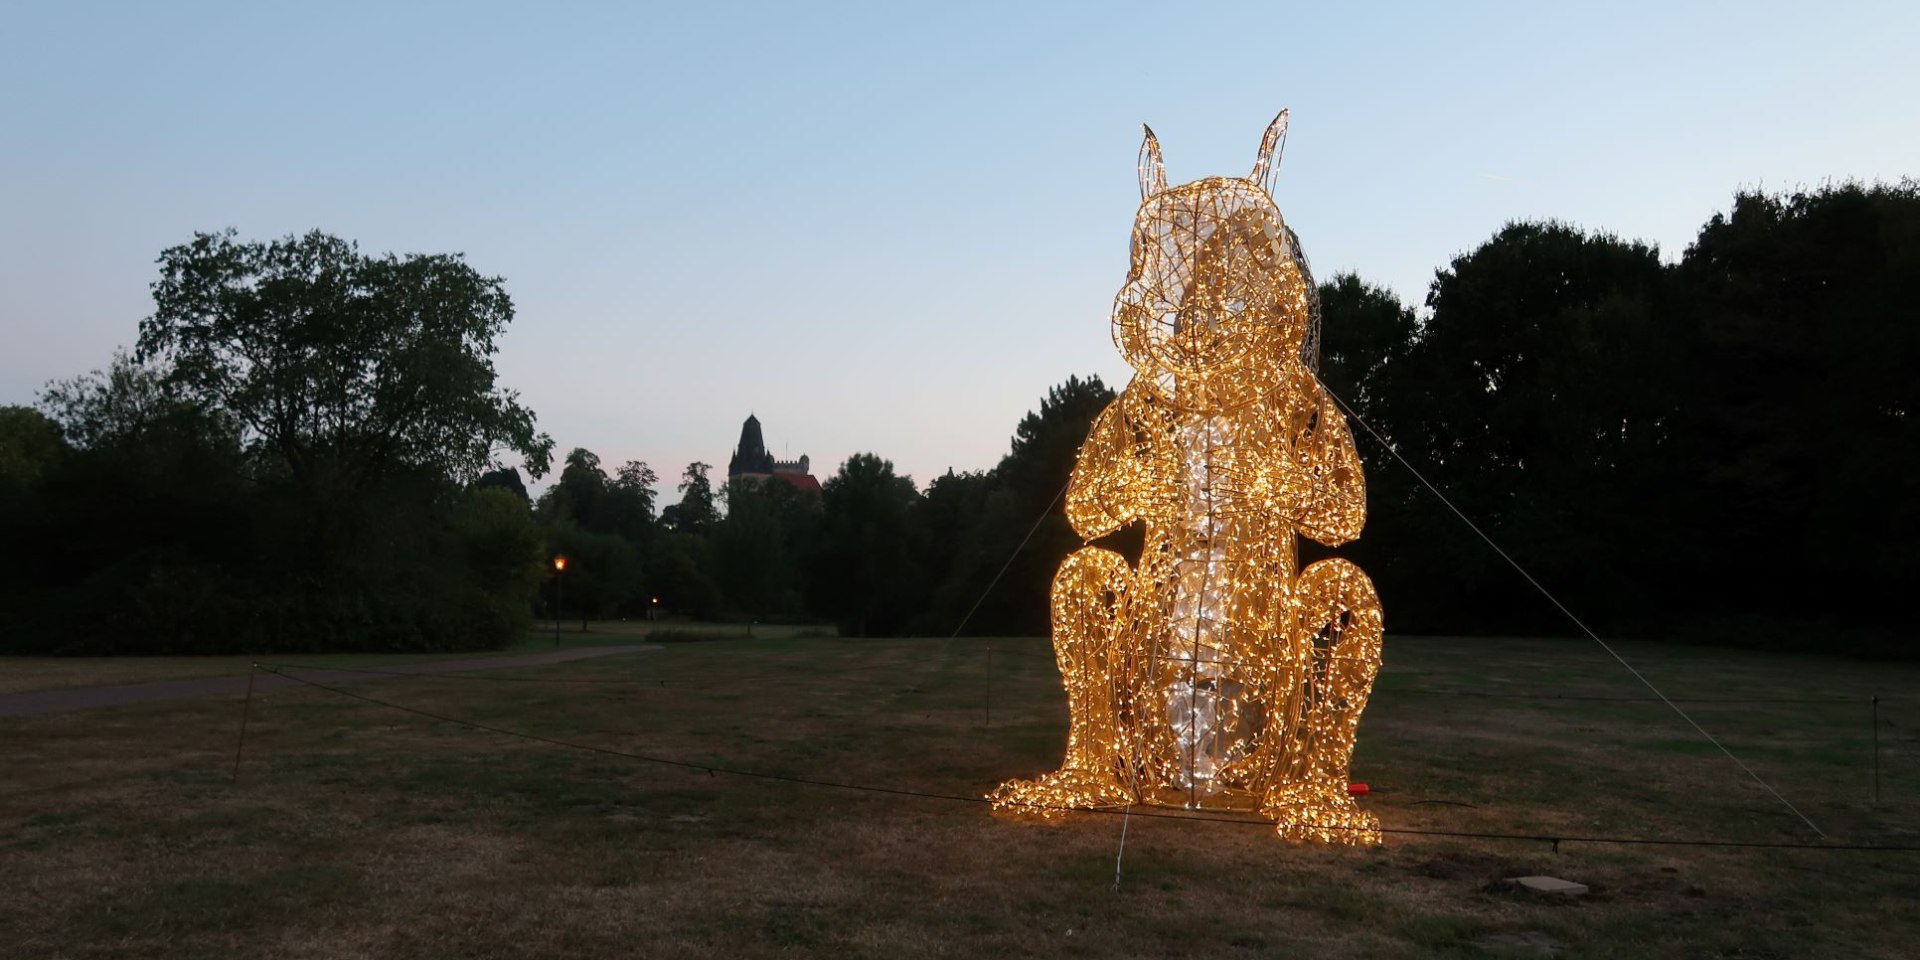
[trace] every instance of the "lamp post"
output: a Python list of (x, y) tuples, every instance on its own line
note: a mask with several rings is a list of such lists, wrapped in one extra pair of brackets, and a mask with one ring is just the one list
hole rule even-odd
[(556, 555), (553, 559), (553, 566), (556, 576), (556, 599), (554, 611), (554, 643), (557, 648), (560, 642), (560, 628), (561, 608), (564, 595), (563, 588), (564, 580), (563, 576), (568, 560), (562, 555)]
[(658, 612), (659, 598), (656, 596), (651, 598), (651, 604), (649, 608), (649, 621), (656, 621)]

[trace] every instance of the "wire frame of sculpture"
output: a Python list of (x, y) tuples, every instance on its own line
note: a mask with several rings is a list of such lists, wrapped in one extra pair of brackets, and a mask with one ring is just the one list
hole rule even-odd
[(1252, 175), (1167, 186), (1157, 140), (1148, 128), (1139, 160), (1143, 201), (1134, 226), (1130, 272), (1112, 310), (1114, 341), (1137, 372), (1123, 392), (1098, 416), (1079, 454), (1067, 495), (1068, 519), (1088, 543), (1133, 523), (1144, 526), (1144, 547), (1137, 565), (1100, 546), (1086, 545), (1063, 561), (1052, 586), (1052, 632), (1071, 715), (1065, 761), (1055, 773), (1004, 783), (990, 795), (999, 808), (1040, 814), (1138, 803), (1258, 812), (1275, 820), (1281, 838), (1351, 844), (1379, 842), (1378, 819), (1357, 807), (1347, 788), (1355, 732), (1380, 664), (1382, 612), (1370, 579), (1351, 562), (1332, 558), (1299, 568), (1297, 535), (1333, 546), (1355, 538), (1364, 524), (1364, 480), (1351, 432), (1317, 379), (1317, 307), (1311, 275), (1265, 184), (1288, 117), (1284, 110), (1265, 133)]

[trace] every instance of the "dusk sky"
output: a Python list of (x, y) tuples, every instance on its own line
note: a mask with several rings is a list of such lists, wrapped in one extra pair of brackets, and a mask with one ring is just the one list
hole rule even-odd
[(1322, 279), (1350, 270), (1419, 304), (1435, 271), (1512, 219), (1553, 218), (1654, 243), (1671, 260), (1738, 190), (1920, 174), (1920, 4), (1445, 4), (1222, 7), (952, 3), (909, 13), (907, 5), (60, 4), (8, 2), (0, 16), (0, 403), (32, 403), (43, 384), (98, 368), (136, 337), (161, 249), (227, 226), (254, 240), (321, 228), (373, 252), (463, 252), (478, 270), (503, 277), (518, 311), (497, 359), (503, 386), (520, 392), (559, 449), (587, 446), (609, 463), (647, 459), (667, 487), (691, 459), (724, 467), (743, 418), (757, 412), (776, 456), (809, 455), (823, 480), (852, 452), (875, 451), (923, 484), (945, 470), (992, 467), (1020, 417), (1069, 374), (1097, 373), (1117, 387), (1129, 374), (1109, 339), (1108, 308), (1125, 272), (1141, 122), (1157, 130), (1172, 181), (1248, 172), (1264, 125), (1284, 105), (1293, 121), (1275, 196)]

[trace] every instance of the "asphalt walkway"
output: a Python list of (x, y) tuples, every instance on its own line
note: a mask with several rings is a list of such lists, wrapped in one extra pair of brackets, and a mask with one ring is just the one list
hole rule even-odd
[[(244, 673), (238, 675), (0, 694), (0, 717), (32, 716), (186, 698), (245, 695), (250, 678)], [(524, 655), (413, 662), (355, 669), (302, 668), (294, 671), (302, 678), (320, 682), (362, 681), (403, 676), (427, 675), (545, 665), (656, 650), (659, 645), (641, 645), (578, 647)], [(300, 685), (299, 681), (262, 670), (252, 676), (255, 692)]]

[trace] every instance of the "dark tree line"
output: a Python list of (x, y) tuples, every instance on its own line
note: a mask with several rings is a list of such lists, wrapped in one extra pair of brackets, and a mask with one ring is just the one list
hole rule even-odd
[[(1892, 185), (1841, 184), (1789, 195), (1741, 193), (1672, 264), (1647, 245), (1554, 222), (1513, 223), (1436, 273), (1421, 311), (1349, 274), (1323, 284), (1323, 380), (1365, 423), (1354, 425), (1368, 472), (1371, 519), (1361, 540), (1342, 549), (1375, 575), (1396, 632), (1576, 634), (1579, 629), (1415, 478), (1404, 459), (1592, 629), (1610, 635), (1907, 655), (1905, 602), (1920, 584), (1912, 559), (1920, 518), (1910, 482), (1920, 459), (1920, 390), (1913, 372), (1920, 358), (1920, 184)], [(809, 610), (855, 632), (1044, 633), (1048, 584), (1057, 562), (1078, 545), (1056, 502), (1091, 420), (1113, 393), (1097, 380), (1068, 380), (1017, 426), (1009, 454), (990, 472), (942, 475), (917, 496), (875, 457), (855, 458), (830, 483), (810, 570)]]
[[(1894, 185), (1845, 184), (1789, 195), (1739, 194), (1730, 212), (1711, 219), (1676, 264), (1663, 264), (1647, 246), (1554, 223), (1513, 223), (1435, 275), (1421, 316), (1352, 276), (1324, 287), (1326, 382), (1394, 447), (1595, 631), (1620, 635), (1911, 655), (1903, 603), (1920, 583), (1911, 560), (1920, 520), (1909, 486), (1920, 450), (1915, 362), (1920, 359), (1920, 184)], [(1577, 632), (1572, 625), (1412, 478), (1366, 430), (1356, 427), (1369, 471), (1371, 518), (1367, 532), (1349, 551), (1374, 573), (1388, 606), (1390, 629), (1413, 632)]]
[[(889, 461), (869, 452), (851, 456), (812, 494), (775, 479), (713, 486), (707, 463), (689, 463), (676, 487), (681, 499), (655, 511), (660, 480), (647, 464), (635, 461), (609, 472), (597, 455), (581, 447), (568, 453), (558, 479), (529, 505), (548, 554), (568, 557), (563, 583), (548, 575), (536, 598), (541, 615), (588, 619), (658, 615), (741, 621), (807, 621), (833, 624), (849, 636), (950, 633), (965, 620), (969, 632), (1043, 631), (1052, 569), (1077, 542), (1067, 527), (1057, 497), (1092, 418), (1114, 394), (1096, 379), (1069, 378), (1017, 426), (1012, 452), (993, 471), (942, 475), (923, 493)], [(525, 487), (516, 472), (490, 473), (479, 485), (502, 488), (526, 503)]]
[(544, 472), (551, 444), (513, 394), (496, 388), (491, 356), (513, 309), (500, 281), (478, 273), (456, 256), (367, 257), (350, 244), (317, 232), (268, 243), (242, 243), (228, 233), (203, 235), (161, 254), (154, 313), (142, 323), (134, 354), (116, 356), (107, 370), (49, 386), (38, 408), (0, 408), (0, 649), (85, 653), (356, 649), (459, 649), (502, 644), (522, 634), (529, 618), (527, 599), (541, 577), (542, 544), (521, 499), (475, 483), (503, 450), (518, 453), (534, 472)]
[[(717, 487), (706, 463), (688, 464), (664, 506), (647, 463), (610, 466), (575, 448), (537, 502), (495, 454), (518, 450), (537, 480), (552, 447), (513, 395), (493, 388), (492, 342), (512, 310), (499, 286), (452, 257), (369, 258), (331, 238), (314, 235), (262, 246), (213, 235), (167, 252), (138, 350), (100, 374), (50, 386), (37, 409), (0, 408), (0, 586), (6, 648), (71, 650), (424, 649), (508, 643), (538, 615), (821, 621), (849, 635), (1043, 634), (1051, 575), (1077, 545), (1059, 501), (1080, 444), (1114, 390), (1096, 378), (1068, 378), (1015, 427), (1009, 451), (991, 470), (937, 476), (923, 491), (877, 454), (853, 455), (812, 495), (777, 481)], [(1420, 310), (1350, 274), (1323, 284), (1322, 379), (1352, 412), (1369, 484), (1370, 524), (1343, 550), (1377, 579), (1392, 632), (1569, 634), (1577, 629), (1413, 476), (1404, 459), (1591, 627), (1605, 634), (1908, 655), (1901, 605), (1919, 581), (1910, 565), (1920, 517), (1908, 484), (1920, 457), (1913, 369), (1920, 353), (1920, 185), (1839, 185), (1791, 195), (1740, 194), (1673, 264), (1646, 245), (1553, 222), (1513, 223), (1437, 272)], [(549, 563), (568, 556), (562, 599)], [(1109, 546), (1135, 551), (1138, 532), (1121, 532)]]

